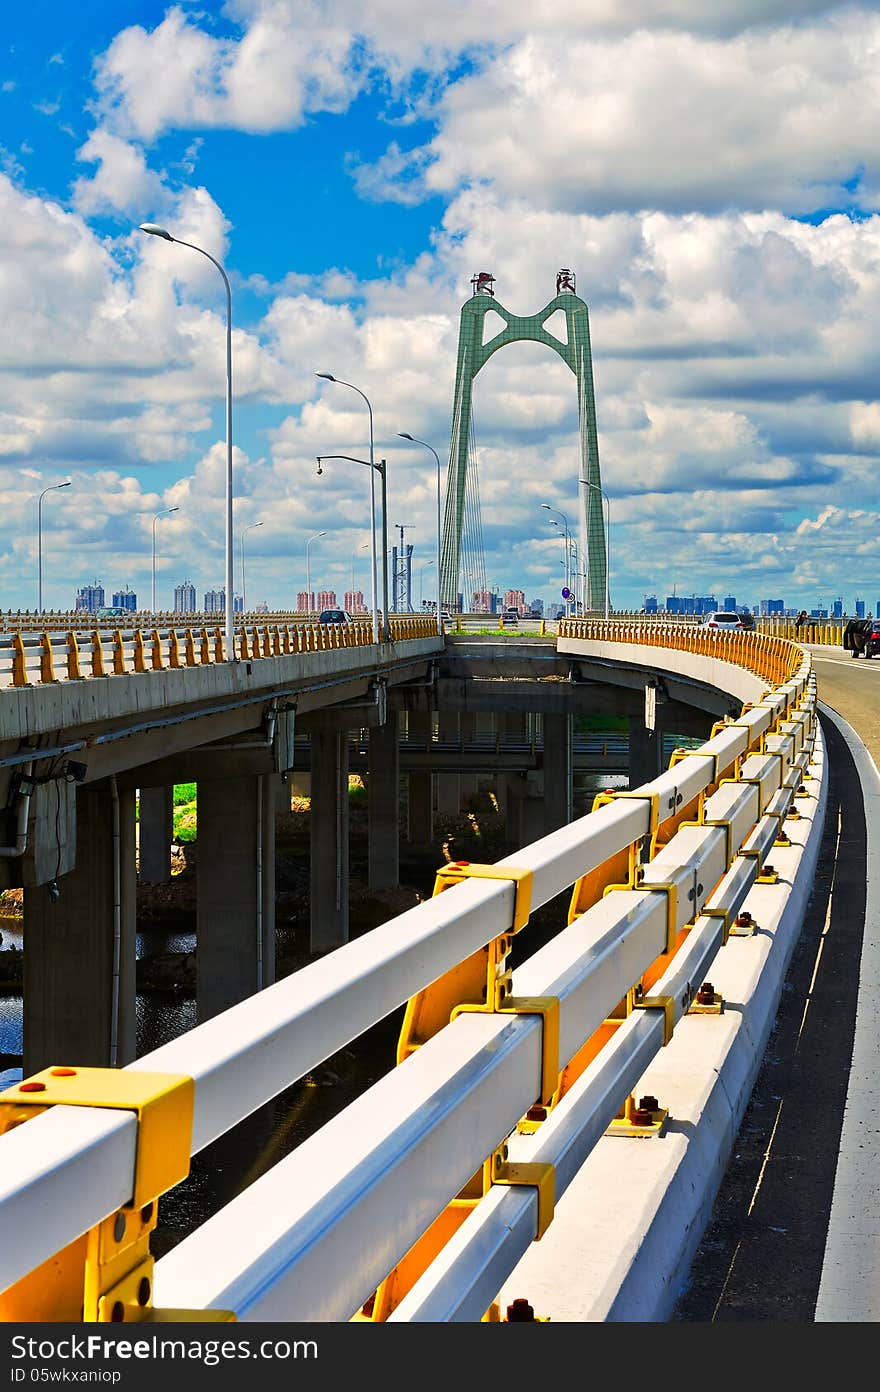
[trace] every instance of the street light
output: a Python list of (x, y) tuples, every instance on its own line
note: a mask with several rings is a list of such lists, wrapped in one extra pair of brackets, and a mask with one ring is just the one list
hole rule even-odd
[[(371, 469), (370, 480), (370, 522), (372, 542), (372, 573), (371, 580), (373, 619), (373, 643), (379, 642), (379, 630), (377, 606), (377, 592), (378, 588), (376, 543), (375, 475), (373, 416), (371, 403), (363, 391), (353, 384), (336, 378), (331, 373), (319, 372), (315, 376), (334, 383), (346, 386), (355, 391), (366, 403), (369, 415), (369, 465)], [(383, 637), (387, 640), (390, 636), (388, 609), (387, 560), (387, 543), (383, 548), (383, 592), (385, 603), (383, 622)], [(383, 506), (383, 536), (388, 530)], [(348, 456), (324, 456), (327, 458)]]
[(436, 555), (437, 575), (436, 579), (437, 587), (437, 607), (436, 618), (438, 635), (443, 636), (441, 582), (441, 542), (442, 538), (441, 517), (441, 469), (440, 460), (436, 450), (429, 444), (405, 432), (398, 432), (399, 437), (412, 442), (420, 444), (431, 451), (435, 458), (437, 466), (436, 506), (437, 512), (437, 551)]
[(587, 486), (596, 489), (600, 494), (605, 506), (605, 528), (606, 540), (605, 549), (606, 553), (605, 562), (605, 581), (604, 616), (607, 621), (609, 614), (609, 587), (610, 565), (610, 500), (601, 485), (593, 483), (588, 480), (579, 480)]
[(198, 251), (216, 266), (223, 279), (226, 297), (226, 507), (225, 540), (225, 636), (227, 660), (235, 661), (233, 607), (234, 576), (233, 571), (233, 484), (232, 461), (232, 348), (231, 325), (231, 289), (225, 269), (211, 254), (201, 247), (174, 237), (164, 228), (152, 223), (144, 223), (139, 226), (139, 230), (151, 235)]
[(38, 609), (41, 614), (43, 610), (42, 597), (42, 532), (41, 517), (43, 497), (50, 491), (66, 488), (72, 484), (69, 480), (58, 484), (49, 486), (40, 493), (38, 500)]
[(261, 520), (244, 528), (241, 533), (240, 540), (241, 562), (242, 598), (242, 612), (243, 616), (247, 612), (246, 601), (245, 574), (244, 543), (244, 537), (246, 532), (264, 524)]
[[(541, 503), (541, 507), (552, 512), (556, 512), (558, 516), (563, 517), (566, 542), (565, 549), (566, 562), (565, 566), (566, 576), (565, 588), (570, 591), (570, 582), (571, 578), (570, 565), (570, 534), (567, 517), (562, 511), (553, 508), (545, 503)], [(570, 612), (570, 598), (565, 598), (565, 612), (567, 616)]]
[(312, 536), (307, 542), (306, 550), (307, 556), (307, 601), (309, 614), (311, 614), (313, 609), (313, 597), (311, 588), (310, 569), (310, 547), (312, 542), (323, 536), (327, 535), (327, 531), (323, 530)]
[(175, 506), (162, 510), (154, 515), (152, 523), (152, 596), (151, 613), (155, 614), (156, 610), (156, 524), (159, 517), (166, 514), (179, 510), (179, 506)]
[[(361, 464), (371, 469), (371, 488), (374, 472), (379, 472), (381, 480), (383, 569), (383, 637), (388, 641), (390, 637), (388, 598), (387, 551), (387, 507), (386, 462), (384, 458), (378, 461), (367, 461), (343, 454), (316, 456), (318, 476), (323, 473), (321, 465), (324, 460), (339, 459)], [(379, 642), (378, 616), (376, 605), (375, 587), (377, 572), (377, 551), (375, 530), (371, 529), (372, 572), (373, 584), (373, 643)]]

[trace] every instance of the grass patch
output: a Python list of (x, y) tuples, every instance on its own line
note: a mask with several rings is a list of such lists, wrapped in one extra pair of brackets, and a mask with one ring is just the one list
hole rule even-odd
[(175, 807), (186, 804), (195, 803), (196, 799), (196, 788), (197, 786), (195, 782), (175, 784), (173, 790), (173, 804)]

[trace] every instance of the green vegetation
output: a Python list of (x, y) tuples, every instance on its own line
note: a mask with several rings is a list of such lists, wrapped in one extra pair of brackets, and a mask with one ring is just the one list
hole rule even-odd
[(174, 840), (181, 844), (195, 841), (197, 834), (197, 786), (193, 782), (174, 785), (173, 796), (173, 816), (172, 823)]

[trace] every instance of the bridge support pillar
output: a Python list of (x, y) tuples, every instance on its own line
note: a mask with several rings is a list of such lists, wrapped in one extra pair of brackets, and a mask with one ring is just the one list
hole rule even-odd
[(201, 1023), (273, 983), (275, 975), (275, 779), (264, 775), (212, 780), (198, 784), (197, 1016)]
[[(136, 914), (135, 789), (119, 790), (117, 838), (112, 791), (105, 786), (76, 789), (76, 858), (74, 868), (58, 880), (59, 897), (54, 901), (46, 884), (24, 889), (24, 978), (23, 1067), (25, 1076), (53, 1064), (97, 1066), (123, 1065), (135, 1059), (135, 929)], [(114, 983), (114, 944), (118, 944), (118, 977)]]
[(651, 730), (646, 727), (642, 716), (634, 716), (629, 719), (629, 787), (634, 788), (652, 780), (662, 771), (662, 736), (658, 729)]
[(168, 883), (171, 878), (171, 844), (173, 833), (173, 786), (142, 788), (139, 792), (139, 830), (138, 837), (139, 859), (139, 879), (146, 883)]
[(313, 953), (327, 952), (349, 941), (349, 811), (348, 788), (348, 736), (346, 731), (330, 729), (314, 730), (311, 735), (310, 904), (310, 948)]
[(544, 821), (544, 835), (570, 822), (573, 814), (572, 799), (573, 788), (572, 723), (570, 715), (544, 714), (543, 723)]
[(368, 875), (370, 888), (381, 889), (396, 887), (399, 883), (399, 811), (400, 799), (398, 713), (388, 709), (385, 724), (369, 728), (367, 783), (368, 803)]

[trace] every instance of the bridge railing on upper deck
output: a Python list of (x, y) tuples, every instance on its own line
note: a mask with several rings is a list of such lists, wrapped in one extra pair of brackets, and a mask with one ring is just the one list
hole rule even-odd
[[(591, 813), (490, 867), (454, 862), (439, 872), (435, 897), (306, 967), (121, 1070), (49, 1070), (1, 1095), (13, 1127), (0, 1140), (0, 1311), (3, 1319), (161, 1319), (152, 1306), (226, 1311), (239, 1320), (432, 1320), (497, 1318), (495, 1295), (523, 1252), (553, 1218), (554, 1204), (609, 1126), (656, 1129), (663, 1120), (633, 1094), (639, 1079), (687, 1014), (756, 885), (781, 898), (789, 891), (769, 864), (770, 847), (788, 859), (785, 880), (793, 880), (819, 798), (822, 753), (809, 655), (793, 644), (721, 634), (711, 640), (717, 658), (747, 663), (768, 686), (735, 722), (720, 722), (699, 751), (678, 751), (666, 773), (631, 793), (599, 795)], [(397, 1067), (153, 1266), (148, 1243), (159, 1196), (181, 1178), (195, 1153), (407, 1000)], [(571, 887), (568, 927), (510, 974), (509, 956), (534, 909)], [(756, 972), (773, 948), (770, 907), (755, 942)], [(88, 1101), (92, 1106), (53, 1106), (24, 1125), (25, 1105)], [(669, 647), (688, 640), (679, 629), (665, 635)]]
[[(226, 660), (224, 633), (220, 626), (178, 626), (125, 629), (118, 626), (93, 626), (82, 630), (46, 628), (38, 632), (20, 630), (0, 635), (0, 686), (24, 687), (35, 684), (222, 663)], [(235, 631), (235, 657), (240, 661), (341, 648), (372, 645), (371, 621), (359, 619), (343, 624), (322, 624), (313, 622), (240, 624)], [(436, 635), (435, 620), (418, 615), (391, 616), (391, 642)]]

